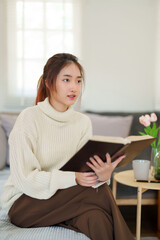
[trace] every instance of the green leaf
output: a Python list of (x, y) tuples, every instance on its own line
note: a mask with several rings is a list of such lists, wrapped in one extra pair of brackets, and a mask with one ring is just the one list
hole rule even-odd
[(157, 129), (151, 133), (153, 137), (157, 137), (158, 133), (158, 130)]
[(151, 145), (153, 149), (154, 148), (156, 147), (156, 139), (154, 142), (153, 141)]
[(145, 129), (149, 131), (151, 130), (151, 126), (147, 126)]
[(150, 133), (151, 133), (152, 136), (156, 137), (158, 133), (157, 126), (156, 128), (156, 123), (154, 121), (153, 126)]
[(155, 122), (153, 122), (153, 128), (155, 131), (157, 127)]
[(145, 128), (144, 130), (147, 135), (150, 135), (150, 130)]
[(159, 133), (158, 138), (157, 145), (160, 145), (160, 130), (159, 128), (158, 135)]
[(141, 132), (138, 133), (141, 135), (147, 135), (145, 133)]

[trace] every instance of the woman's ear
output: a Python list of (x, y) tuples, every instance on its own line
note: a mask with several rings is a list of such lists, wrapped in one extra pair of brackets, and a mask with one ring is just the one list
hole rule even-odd
[(48, 84), (47, 77), (44, 81), (46, 88), (47, 89), (50, 91), (51, 90), (55, 90), (56, 92), (56, 88), (53, 83), (53, 86), (51, 86)]
[(46, 78), (44, 82), (46, 87), (48, 88), (48, 83)]

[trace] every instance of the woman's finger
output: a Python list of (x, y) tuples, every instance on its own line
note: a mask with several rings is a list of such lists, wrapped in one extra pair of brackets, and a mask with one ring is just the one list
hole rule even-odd
[(81, 179), (81, 184), (89, 186), (93, 186), (93, 185), (97, 184), (98, 180), (97, 177), (94, 179), (89, 178), (83, 179)]
[(82, 178), (86, 181), (87, 180), (88, 181), (92, 181), (97, 180), (97, 176), (91, 176), (93, 177), (88, 177)]
[(86, 175), (83, 173), (81, 173), (81, 179), (85, 180), (83, 181), (90, 180), (88, 181), (94, 180), (92, 181), (97, 180), (97, 176), (95, 175), (96, 174), (91, 172), (90, 175)]
[(106, 160), (109, 165), (111, 162), (111, 158), (109, 153), (107, 153), (106, 156)]
[(105, 164), (104, 163), (99, 156), (95, 155), (94, 157), (98, 163), (100, 165), (98, 166), (104, 167)]
[(112, 163), (112, 164), (114, 168), (125, 158), (125, 155), (123, 155), (121, 156)]
[(86, 174), (90, 174), (90, 177), (89, 175), (87, 176), (86, 177), (85, 173), (77, 172), (75, 174), (76, 178), (76, 182), (80, 185), (85, 186), (92, 186), (96, 184), (98, 180), (97, 181), (97, 176), (91, 172), (90, 172)]
[(82, 175), (87, 176), (94, 176), (96, 174), (93, 172), (83, 172)]
[(96, 167), (89, 162), (86, 162), (86, 163), (94, 172), (98, 169)]
[(84, 183), (89, 184), (96, 184), (98, 182), (97, 178), (96, 180), (92, 180), (88, 181), (90, 180), (84, 181), (83, 180)]
[(96, 160), (92, 157), (89, 158), (92, 164), (97, 168), (101, 167), (100, 166)]

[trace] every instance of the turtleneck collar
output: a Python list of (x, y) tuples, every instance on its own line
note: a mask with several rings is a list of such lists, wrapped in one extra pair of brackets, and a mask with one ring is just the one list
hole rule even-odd
[(60, 112), (54, 109), (49, 102), (48, 96), (44, 101), (40, 102), (38, 102), (38, 106), (41, 110), (43, 112), (49, 117), (59, 122), (67, 122), (73, 119), (73, 117), (74, 111), (72, 106), (71, 106), (64, 112)]

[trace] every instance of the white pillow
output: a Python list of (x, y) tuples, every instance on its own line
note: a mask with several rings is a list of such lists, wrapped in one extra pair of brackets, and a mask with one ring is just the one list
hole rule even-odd
[(86, 113), (85, 114), (91, 119), (93, 130), (93, 135), (111, 136), (115, 136), (122, 137), (124, 138), (128, 136), (130, 131), (131, 125), (133, 120), (133, 116), (132, 115), (124, 116), (105, 116), (96, 114)]
[(0, 170), (4, 168), (6, 164), (7, 154), (7, 138), (4, 130), (2, 126), (1, 125), (0, 123)]
[(18, 115), (16, 114), (7, 114), (3, 113), (5, 114), (0, 114), (1, 124), (3, 128), (5, 131), (7, 138), (7, 154), (6, 161), (9, 166), (9, 151), (8, 138), (11, 131), (14, 125)]
[(1, 123), (3, 127), (5, 130), (7, 137), (9, 137), (9, 135), (14, 125), (18, 115), (16, 114), (17, 115), (13, 114), (0, 114)]

